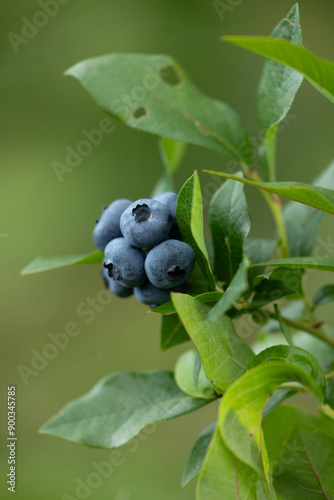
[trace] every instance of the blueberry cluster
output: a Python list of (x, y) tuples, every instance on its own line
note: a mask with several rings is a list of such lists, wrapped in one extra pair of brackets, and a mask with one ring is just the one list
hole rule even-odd
[(151, 199), (140, 199), (132, 203), (129, 199), (120, 199), (113, 202), (103, 210), (101, 217), (97, 219), (93, 234), (93, 239), (97, 248), (104, 252), (104, 258), (102, 275), (106, 285), (115, 296), (122, 298), (129, 297), (134, 293), (138, 301), (154, 307), (169, 300), (171, 291), (185, 292), (188, 279), (194, 267), (195, 261), (195, 255), (193, 249), (183, 241), (176, 221), (176, 208), (177, 194), (172, 192), (165, 192)]

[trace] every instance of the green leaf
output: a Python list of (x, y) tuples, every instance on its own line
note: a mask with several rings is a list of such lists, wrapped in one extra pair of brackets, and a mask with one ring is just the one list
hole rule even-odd
[(305, 413), (297, 408), (283, 405), (277, 408), (269, 415), (264, 418), (263, 425), (265, 440), (267, 446), (270, 463), (272, 464), (273, 482), (278, 499), (295, 500), (302, 498), (315, 500), (334, 498), (333, 465), (334, 459), (334, 435), (332, 422), (325, 416), (316, 417)]
[(161, 328), (161, 341), (160, 346), (162, 350), (166, 350), (170, 348), (190, 340), (190, 339), (179, 318), (177, 314), (171, 314), (169, 315), (163, 315), (162, 319)]
[(229, 36), (222, 38), (226, 41), (239, 46), (285, 65), (299, 72), (306, 77), (315, 88), (332, 102), (334, 102), (334, 63), (328, 60), (319, 57), (308, 50), (287, 40), (282, 40), (263, 37), (249, 37)]
[[(334, 367), (334, 348), (323, 342), (323, 340), (302, 331), (294, 331), (293, 338), (295, 346), (311, 353), (318, 361), (324, 372), (331, 371)], [(258, 338), (251, 346), (254, 352), (257, 354), (274, 345), (285, 344), (288, 342), (282, 333), (277, 333), (274, 335), (260, 334)], [(289, 307), (282, 310), (283, 316), (290, 319), (298, 319), (299, 315), (294, 315), (288, 311), (293, 308)], [(323, 329), (328, 336), (332, 338), (334, 337), (334, 333), (332, 329), (325, 325), (323, 325)], [(277, 331), (276, 324), (279, 330), (279, 323), (275, 320), (275, 328), (269, 328), (269, 331)], [(268, 323), (265, 328), (268, 329)]]
[[(289, 255), (293, 257), (306, 256), (311, 255), (324, 214), (323, 212), (315, 209), (306, 205), (295, 202), (288, 202), (283, 209), (283, 217), (288, 239)], [(330, 189), (334, 189), (334, 161), (325, 170), (325, 171), (312, 182), (313, 185)]]
[(210, 445), (198, 482), (196, 500), (233, 500), (237, 499), (244, 500), (256, 500), (257, 475), (250, 467), (233, 455), (226, 445), (218, 428), (217, 428)]
[(330, 302), (334, 301), (334, 285), (330, 284), (332, 285), (326, 285), (320, 288), (316, 293), (314, 297), (313, 303), (313, 307), (316, 308), (322, 305), (324, 305)]
[[(200, 265), (196, 262), (194, 268), (188, 281), (189, 294), (190, 293), (195, 296), (206, 292), (209, 289), (208, 282), (206, 275), (204, 275)], [(210, 270), (211, 268), (210, 258), (209, 256)]]
[[(278, 470), (282, 473), (279, 479), (274, 476), (274, 485), (278, 495), (288, 495), (292, 498), (297, 498), (302, 490), (304, 499), (308, 493), (312, 499), (329, 499), (334, 497), (333, 471), (332, 466), (334, 459), (334, 439), (331, 439), (320, 431), (315, 433), (314, 429), (300, 426), (297, 427), (290, 434), (286, 447), (294, 447), (295, 455), (295, 459), (291, 466), (286, 464), (283, 459), (278, 463), (274, 469), (274, 474)], [(296, 479), (298, 482), (298, 487), (296, 484)]]
[[(210, 304), (217, 303), (221, 298), (224, 294), (221, 292), (206, 292), (199, 295), (194, 295), (195, 299), (203, 303)], [(151, 313), (155, 313), (167, 315), (176, 314), (176, 310), (171, 300), (147, 312)]]
[(222, 436), (230, 450), (241, 460), (257, 471), (263, 482), (267, 484), (267, 488), (270, 489), (268, 457), (262, 430), (262, 421), (264, 408), (271, 394), (283, 384), (291, 381), (295, 381), (312, 390), (320, 402), (324, 397), (323, 373), (321, 385), (319, 385), (322, 371), (316, 359), (310, 354), (298, 348), (289, 346), (276, 346), (260, 353), (249, 366), (246, 372), (229, 387), (225, 394), (220, 407), (219, 427), (222, 432)]
[(159, 142), (159, 149), (162, 160), (166, 170), (172, 174), (177, 170), (181, 163), (184, 157), (186, 150), (187, 145), (186, 143), (162, 137)]
[(247, 371), (259, 365), (272, 362), (282, 362), (293, 365), (305, 371), (312, 378), (312, 384), (308, 384), (320, 400), (325, 390), (325, 380), (323, 371), (318, 361), (313, 354), (299, 347), (287, 345), (275, 345), (277, 346), (270, 347), (261, 352), (256, 356), (253, 359), (248, 366)]
[[(303, 79), (302, 75), (294, 70), (269, 59), (265, 63), (257, 94), (257, 114), (262, 131), (264, 134), (264, 142), (268, 166), (268, 170), (266, 173), (267, 180), (274, 180), (275, 161), (276, 153), (276, 138), (278, 126), (285, 118), (289, 110)], [(271, 35), (272, 38), (286, 39), (298, 45), (302, 45), (302, 38), (299, 17), (299, 11), (297, 3), (290, 11), (285, 19), (284, 19), (276, 26)]]
[(169, 301), (164, 303), (160, 305), (155, 307), (147, 312), (149, 312), (149, 314), (153, 313), (157, 314), (168, 315), (174, 314), (177, 312), (176, 311), (171, 300)]
[(321, 223), (323, 218), (324, 212), (296, 202), (290, 202), (283, 208), (283, 216), (287, 234), (288, 241), (289, 253), (292, 257), (307, 256), (311, 255)]
[[(299, 332), (294, 333), (294, 341), (295, 345), (311, 353), (318, 361), (324, 372), (331, 370), (333, 366), (334, 370), (334, 348), (326, 343), (323, 342), (323, 340), (302, 331), (297, 331)], [(323, 329), (327, 336), (332, 338), (334, 337), (333, 330), (329, 327), (323, 324)]]
[(253, 357), (253, 353), (247, 344), (239, 338), (234, 329), (233, 324), (230, 318), (226, 316), (220, 317), (219, 321), (209, 321), (207, 317), (210, 307), (185, 294), (180, 294), (172, 293), (172, 299), (173, 303), (187, 332), (195, 344), (200, 354), (204, 370), (210, 381), (221, 390), (225, 390), (231, 383), (235, 379), (240, 376)]
[(182, 480), (182, 486), (184, 486), (190, 482), (202, 469), (205, 457), (216, 428), (216, 422), (215, 422), (204, 429), (197, 438), (195, 443), (192, 449), (186, 465)]
[(295, 395), (299, 392), (297, 389), (289, 388), (279, 388), (269, 397), (268, 401), (265, 406), (263, 412), (263, 416), (265, 416), (275, 409), (278, 406), (284, 401), (289, 398)]
[(233, 304), (237, 302), (242, 295), (248, 288), (247, 274), (250, 263), (247, 257), (244, 258), (231, 282), (225, 292), (215, 306), (211, 310), (208, 315), (207, 319), (210, 321), (216, 321), (222, 316), (231, 308)]
[(223, 298), (224, 293), (220, 292), (206, 292), (195, 296), (194, 297), (196, 300), (206, 304), (211, 304), (216, 303), (221, 300), (222, 296)]
[[(295, 300), (290, 303), (282, 309), (282, 313), (285, 318), (293, 320), (304, 318), (306, 313), (305, 303), (301, 300)], [(280, 326), (278, 321), (274, 319), (270, 319), (266, 324), (262, 331), (259, 333), (262, 335), (266, 335), (266, 333), (275, 332), (280, 331)]]
[[(282, 281), (287, 284), (292, 291), (291, 293), (300, 290), (300, 280), (304, 273), (299, 269), (295, 269), (280, 267), (275, 269), (274, 268), (270, 270), (257, 275), (254, 280), (254, 286), (271, 281)], [(261, 262), (258, 262), (259, 266), (261, 265)]]
[(184, 240), (192, 247), (195, 253), (197, 263), (206, 279), (211, 290), (215, 290), (215, 280), (210, 267), (208, 253), (205, 244), (203, 228), (203, 207), (199, 178), (196, 170), (193, 175), (188, 179), (181, 189), (177, 201), (177, 219), (180, 230)]
[(242, 178), (235, 175), (219, 172), (204, 170), (204, 172), (235, 180), (243, 183), (290, 199), (329, 213), (334, 214), (334, 190), (293, 182), (257, 182)]
[(173, 175), (180, 165), (183, 159), (186, 149), (187, 144), (183, 142), (177, 141), (163, 137), (159, 138), (159, 150), (160, 154), (164, 167), (164, 172), (163, 174), (156, 184), (151, 196), (153, 197), (158, 194), (164, 192), (174, 191), (174, 186)]
[[(247, 238), (244, 244), (244, 251), (245, 253), (253, 264), (265, 261), (270, 259), (277, 245), (279, 239), (273, 238)], [(265, 268), (257, 268), (251, 267), (248, 271), (248, 280), (251, 285), (255, 277), (263, 272)]]
[(255, 283), (254, 294), (249, 310), (251, 312), (259, 309), (266, 305), (283, 297), (286, 297), (290, 299), (294, 299), (301, 296), (301, 281), (303, 273), (300, 269), (291, 269), (287, 267), (280, 267), (271, 271), (265, 275), (260, 275), (255, 278), (254, 283)]
[(74, 265), (89, 264), (102, 263), (104, 254), (100, 251), (96, 251), (88, 255), (83, 254), (73, 255), (53, 257), (44, 257), (42, 256), (38, 257), (22, 270), (21, 273), (23, 275), (33, 274), (35, 273), (47, 271), (58, 268)]
[[(256, 355), (268, 348), (273, 346), (280, 345), (287, 345), (286, 339), (281, 332), (280, 327), (278, 321), (274, 321), (278, 326), (278, 331), (274, 330), (276, 335), (269, 335), (268, 332), (263, 332), (261, 331), (255, 341), (251, 343), (252, 349)], [(266, 328), (267, 324), (263, 327)]]
[(334, 415), (333, 400), (329, 401), (326, 399), (324, 404), (321, 406), (321, 410), (322, 414), (328, 417), (333, 420), (334, 420)]
[(93, 97), (104, 111), (128, 126), (175, 140), (191, 143), (207, 147), (236, 159), (252, 163), (251, 150), (245, 130), (238, 116), (229, 106), (222, 102), (207, 96), (194, 85), (185, 72), (174, 59), (166, 55), (124, 54), (111, 54), (83, 61), (68, 70), (66, 74), (75, 77)]
[(334, 272), (334, 261), (333, 259), (310, 257), (291, 257), (287, 258), (274, 259), (269, 261), (256, 264), (252, 267), (262, 266), (281, 267), (289, 268), (302, 269), (313, 269), (321, 271), (327, 271)]
[(191, 396), (196, 397), (210, 399), (214, 399), (217, 397), (214, 390), (213, 384), (208, 379), (200, 362), (198, 372), (197, 374), (196, 366), (198, 357), (198, 353), (192, 349), (182, 354), (177, 361), (174, 372), (176, 382), (182, 391)]
[(250, 260), (252, 264), (256, 264), (256, 263), (270, 259), (276, 247), (278, 240), (274, 238), (246, 238), (244, 245), (244, 251)]
[(328, 380), (326, 384), (326, 397), (325, 402), (333, 411), (334, 409), (334, 379), (332, 378)]
[(250, 230), (251, 222), (247, 203), (242, 185), (232, 181), (227, 181), (219, 188), (213, 197), (210, 204), (210, 224), (212, 236), (214, 253), (214, 272), (218, 279), (226, 283), (230, 283), (238, 269), (243, 257), (243, 248), (244, 242)]
[(127, 442), (143, 428), (149, 424), (174, 418), (194, 411), (207, 404), (210, 400), (190, 397), (181, 391), (175, 382), (173, 373), (161, 371), (152, 371), (139, 374), (134, 372), (118, 373), (106, 377), (96, 384), (91, 391), (65, 406), (62, 411), (43, 426), (41, 432), (96, 447), (105, 448), (118, 447)]

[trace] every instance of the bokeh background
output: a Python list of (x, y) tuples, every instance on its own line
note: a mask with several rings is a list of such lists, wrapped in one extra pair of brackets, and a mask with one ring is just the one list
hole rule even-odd
[[(64, 70), (82, 59), (112, 52), (166, 53), (174, 56), (204, 91), (231, 104), (242, 116), (252, 136), (257, 134), (254, 97), (263, 62), (261, 58), (218, 41), (222, 34), (268, 34), (293, 5), (291, 0), (271, 1), (260, 0), (222, 1), (228, 9), (221, 20), (212, 1), (196, 0), (143, 0), (139, 2), (114, 0), (70, 0), (59, 6), (59, 12), (26, 43), (19, 45), (16, 54), (8, 38), (10, 32), (20, 36), (25, 17), (30, 21), (41, 8), (36, 0), (0, 0), (1, 48), (1, 134), (0, 229), (1, 387), (0, 498), (7, 498), (5, 476), (7, 472), (6, 425), (6, 387), (15, 384), (17, 388), (17, 499), (44, 499), (79, 498), (75, 493), (78, 479), (84, 481), (94, 469), (92, 463), (105, 461), (111, 452), (95, 450), (38, 433), (38, 428), (67, 402), (87, 391), (104, 375), (117, 370), (171, 369), (180, 353), (190, 346), (182, 346), (163, 353), (159, 347), (159, 320), (133, 299), (122, 301), (114, 299), (88, 324), (76, 312), (78, 305), (97, 294), (102, 287), (97, 266), (75, 267), (27, 277), (19, 277), (20, 270), (37, 255), (84, 253), (93, 250), (91, 234), (95, 219), (104, 205), (119, 197), (136, 198), (148, 196), (162, 169), (157, 148), (157, 138), (119, 125), (60, 184), (51, 166), (54, 161), (64, 162), (67, 146), (75, 147), (83, 139), (82, 130), (96, 128), (103, 117), (102, 112), (75, 80), (63, 76)], [(180, 482), (189, 451), (200, 430), (214, 420), (217, 408), (214, 404), (194, 414), (161, 424), (133, 451), (135, 445), (122, 448), (123, 463), (85, 498), (118, 500), (177, 499), (194, 499), (194, 483), (181, 490)], [(279, 135), (279, 180), (311, 181), (334, 157), (333, 134), (334, 109), (328, 101), (304, 82), (291, 111), (293, 116), (288, 127)], [(333, 1), (300, 0), (304, 44), (320, 55), (334, 60)], [(68, 321), (76, 321), (83, 331), (43, 369), (24, 384), (18, 373), (18, 365), (31, 366), (33, 348), (40, 352), (49, 341), (47, 334), (61, 332)], [(176, 179), (178, 189), (195, 168), (223, 169), (229, 159), (191, 145)], [(273, 223), (258, 192), (246, 189), (253, 218), (252, 235), (272, 235)], [(315, 272), (307, 283), (309, 295), (329, 277)], [(330, 216), (326, 216), (322, 229), (323, 240), (330, 238), (332, 227)], [(330, 307), (323, 307), (322, 317), (331, 321)], [(204, 190), (210, 180), (201, 174)]]

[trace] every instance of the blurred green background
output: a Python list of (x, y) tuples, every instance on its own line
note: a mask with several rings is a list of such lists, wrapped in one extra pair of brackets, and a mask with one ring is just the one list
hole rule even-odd
[[(83, 139), (82, 130), (96, 128), (104, 115), (76, 81), (62, 76), (68, 67), (85, 58), (112, 52), (168, 53), (174, 56), (204, 91), (231, 104), (242, 116), (252, 136), (258, 132), (255, 114), (255, 92), (263, 62), (261, 58), (218, 41), (222, 34), (268, 34), (293, 5), (292, 1), (251, 0), (236, 2), (222, 1), (229, 9), (221, 20), (212, 2), (201, 0), (142, 0), (138, 2), (108, 0), (70, 0), (59, 6), (59, 12), (26, 43), (19, 44), (16, 54), (8, 38), (10, 32), (20, 36), (25, 17), (30, 21), (41, 8), (36, 0), (0, 0), (1, 45), (1, 181), (0, 185), (1, 349), (1, 400), (0, 497), (7, 498), (6, 399), (7, 385), (17, 386), (17, 499), (45, 499), (78, 498), (74, 492), (80, 478), (83, 482), (94, 469), (92, 463), (107, 460), (110, 452), (92, 449), (40, 434), (37, 429), (67, 402), (90, 389), (102, 376), (113, 371), (173, 368), (177, 356), (190, 346), (180, 346), (162, 354), (159, 347), (159, 320), (133, 299), (125, 301), (114, 299), (88, 324), (75, 311), (79, 304), (96, 295), (102, 287), (97, 266), (71, 268), (20, 278), (19, 271), (36, 256), (88, 252), (93, 249), (91, 234), (95, 219), (104, 205), (119, 197), (135, 199), (148, 196), (161, 171), (156, 137), (118, 126), (60, 184), (51, 166), (55, 160), (64, 163), (67, 146), (75, 147)], [(196, 413), (171, 422), (162, 423), (133, 451), (135, 445), (122, 448), (123, 463), (85, 498), (119, 500), (194, 499), (194, 483), (181, 490), (180, 482), (189, 451), (199, 431), (214, 420), (217, 408), (214, 404)], [(309, 182), (334, 158), (332, 133), (334, 110), (328, 101), (304, 82), (291, 111), (291, 123), (279, 136), (279, 179)], [(320, 55), (334, 60), (333, 1), (301, 0), (300, 5), (305, 45)], [(18, 373), (18, 365), (30, 367), (34, 349), (40, 352), (49, 341), (47, 334), (61, 332), (68, 321), (76, 321), (83, 331), (43, 369), (24, 384)], [(177, 175), (178, 189), (195, 168), (223, 169), (229, 159), (192, 145), (187, 152), (183, 167)], [(258, 192), (246, 189), (253, 218), (252, 235), (272, 235), (273, 223)], [(315, 272), (306, 284), (309, 294), (330, 278)], [(325, 241), (332, 236), (331, 216), (326, 216), (321, 233)], [(204, 193), (212, 192), (211, 179), (201, 175)], [(331, 321), (330, 307), (323, 307), (322, 317)]]

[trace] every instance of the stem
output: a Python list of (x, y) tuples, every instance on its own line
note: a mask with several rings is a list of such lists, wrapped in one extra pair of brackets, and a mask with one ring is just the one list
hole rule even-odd
[[(288, 241), (286, 229), (283, 218), (282, 209), (282, 205), (280, 199), (277, 195), (272, 195), (268, 192), (264, 190), (260, 190), (271, 211), (275, 221), (280, 237), (280, 246), (282, 254), (282, 257), (289, 257), (288, 245)], [(263, 180), (257, 172), (251, 168), (249, 168), (246, 164), (242, 164), (242, 167), (245, 174), (247, 176), (251, 179), (257, 182), (263, 182)]]
[[(304, 291), (304, 287), (303, 286), (304, 282), (302, 280), (302, 299), (304, 303), (307, 313), (308, 316), (311, 321), (314, 321), (314, 308), (311, 307)], [(304, 281), (304, 276), (303, 279)]]
[[(282, 316), (281, 315), (281, 320), (288, 325), (292, 327), (297, 330), (301, 330), (309, 333), (313, 335), (322, 340), (330, 345), (334, 348), (334, 339), (328, 336), (320, 329), (307, 324), (292, 320), (289, 319)], [(278, 318), (275, 313), (269, 313), (269, 316), (274, 319), (278, 320)]]
[(277, 195), (274, 195), (273, 199), (272, 212), (280, 235), (281, 241), (281, 245), (282, 257), (289, 257), (288, 243), (288, 239), (286, 229), (283, 218), (282, 207), (281, 201)]
[[(261, 190), (262, 193), (268, 205), (271, 210), (273, 216), (279, 233), (281, 242), (280, 243), (282, 253), (282, 257), (289, 257), (288, 245), (288, 241), (286, 229), (283, 218), (282, 209), (282, 205), (280, 199), (277, 195), (271, 195), (268, 191)], [(261, 177), (253, 170), (250, 175), (251, 175), (251, 179), (257, 182), (263, 182)]]
[(325, 379), (328, 380), (334, 377), (334, 371), (330, 372), (326, 374), (325, 375)]

